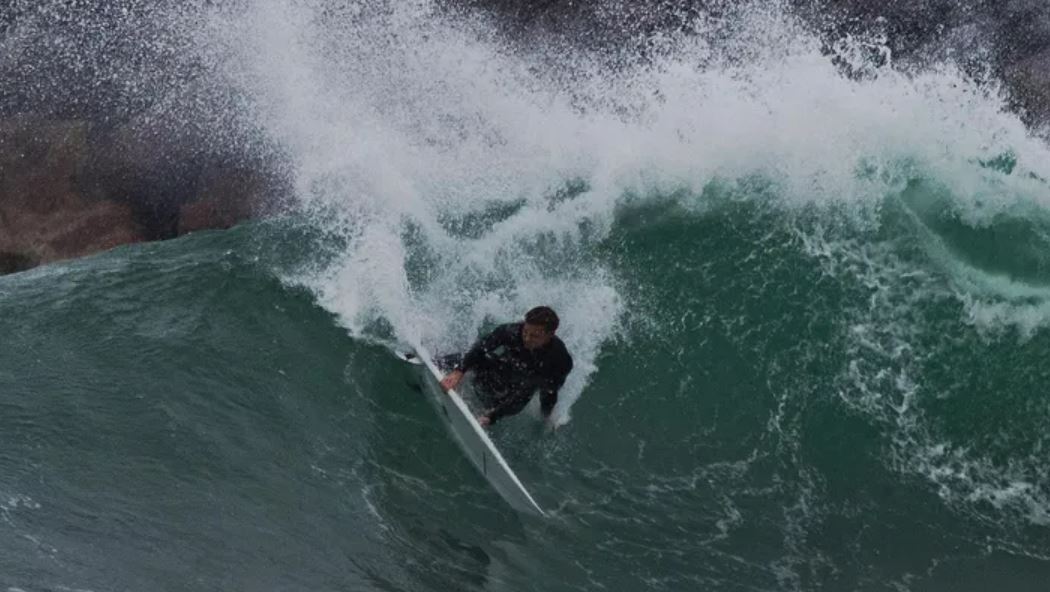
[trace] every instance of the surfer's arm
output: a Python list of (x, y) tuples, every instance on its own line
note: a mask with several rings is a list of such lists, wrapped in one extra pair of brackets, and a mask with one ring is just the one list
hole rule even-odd
[(462, 358), (452, 371), (441, 380), (441, 386), (446, 390), (457, 388), (467, 372), (478, 367), (488, 356), (492, 352), (501, 346), (510, 344), (516, 335), (513, 324), (498, 327), (486, 336), (478, 340)]
[(513, 330), (513, 325), (503, 325), (494, 330), (486, 336), (478, 340), (465, 355), (455, 370), (460, 372), (465, 373), (479, 366), (488, 355), (501, 346), (511, 344), (514, 337)]
[(558, 393), (565, 380), (565, 375), (559, 379), (554, 381), (550, 381), (540, 388), (540, 393), (541, 413), (544, 418), (549, 418), (552, 411), (558, 400)]
[(544, 418), (549, 418), (550, 414), (557, 402), (558, 398), (558, 389), (554, 388), (545, 388), (540, 391), (541, 411)]
[(532, 392), (525, 391), (520, 393), (507, 397), (494, 407), (487, 410), (483, 416), (488, 418), (488, 423), (493, 424), (501, 418), (509, 415), (513, 415), (519, 412), (525, 407), (532, 396)]
[(552, 411), (558, 400), (558, 393), (572, 369), (573, 363), (571, 357), (566, 356), (559, 371), (546, 379), (540, 388), (540, 393), (541, 411), (544, 418), (549, 418)]

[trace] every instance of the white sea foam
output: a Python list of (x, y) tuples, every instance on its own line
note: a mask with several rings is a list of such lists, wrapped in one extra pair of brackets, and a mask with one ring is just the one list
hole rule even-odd
[[(445, 17), (428, 1), (365, 4), (339, 10), (323, 4), (267, 0), (236, 14), (218, 14), (210, 21), (231, 83), (249, 94), (261, 128), (294, 159), (298, 198), (324, 228), (340, 236), (347, 247), (331, 266), (307, 279), (322, 303), (360, 337), (385, 323), (399, 340), (427, 342), (441, 349), (464, 348), (487, 321), (516, 319), (533, 304), (550, 304), (562, 313), (565, 339), (579, 362), (557, 412), (562, 422), (584, 389), (599, 350), (620, 328), (625, 284), (591, 252), (613, 230), (617, 208), (628, 201), (674, 197), (693, 207), (710, 182), (764, 177), (784, 208), (826, 206), (859, 228), (876, 228), (887, 196), (897, 195), (918, 177), (933, 178), (950, 194), (962, 224), (987, 225), (1019, 203), (1046, 208), (1050, 153), (1003, 105), (995, 85), (972, 83), (949, 64), (911, 73), (854, 63), (863, 76), (847, 77), (821, 51), (819, 42), (777, 6), (739, 9), (732, 28), (700, 22), (701, 36), (667, 40), (666, 50), (647, 64), (609, 72), (581, 52), (535, 55), (499, 42), (484, 22)], [(1048, 507), (1029, 479), (1044, 477), (999, 466), (972, 452), (963, 462), (932, 453), (939, 441), (918, 403), (923, 380), (917, 334), (924, 299), (961, 298), (966, 310), (954, 329), (1015, 323), (1030, 334), (1050, 319), (1050, 299), (1040, 291), (1013, 296), (981, 290), (946, 250), (938, 260), (935, 236), (925, 244), (939, 269), (914, 268), (878, 245), (821, 236), (808, 229), (801, 242), (830, 275), (850, 274), (870, 288), (869, 298), (848, 312), (850, 359), (839, 396), (844, 403), (895, 427), (894, 448), (902, 470), (921, 473), (959, 499), (983, 499), (999, 505), (1024, 504), (1036, 518)], [(1010, 174), (980, 164), (1008, 154), (1017, 161)], [(856, 61), (857, 45), (842, 44), (839, 58)], [(567, 187), (582, 183), (576, 195), (560, 195)]]

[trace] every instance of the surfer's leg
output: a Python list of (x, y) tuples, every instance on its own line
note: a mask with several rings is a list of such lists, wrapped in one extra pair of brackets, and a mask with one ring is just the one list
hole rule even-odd
[[(513, 398), (513, 402), (509, 404), (501, 410), (500, 417), (503, 417), (515, 415), (521, 412), (527, 405), (531, 398), (530, 396), (518, 394), (507, 394), (504, 399), (501, 400), (501, 403)], [(492, 417), (493, 421), (498, 418)]]
[(505, 395), (502, 389), (498, 389), (498, 383), (495, 382), (490, 374), (484, 371), (480, 371), (475, 374), (472, 384), (473, 386), (473, 391), (479, 403), (485, 408), (491, 408), (498, 404), (502, 400)]

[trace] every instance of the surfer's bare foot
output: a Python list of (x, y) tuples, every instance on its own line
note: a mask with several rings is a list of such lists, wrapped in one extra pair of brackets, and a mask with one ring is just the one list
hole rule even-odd
[(486, 415), (482, 414), (477, 416), (477, 420), (480, 426), (485, 427), (490, 426), (491, 422), (490, 418)]

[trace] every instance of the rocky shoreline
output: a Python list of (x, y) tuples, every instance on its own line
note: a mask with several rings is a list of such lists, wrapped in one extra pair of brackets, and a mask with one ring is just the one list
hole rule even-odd
[(272, 162), (238, 160), (219, 154), (202, 155), (180, 150), (129, 128), (100, 132), (101, 124), (84, 119), (52, 119), (22, 115), (0, 120), (0, 274), (16, 272), (53, 261), (83, 256), (123, 244), (172, 238), (195, 230), (227, 228), (242, 221), (274, 211), (282, 193), (287, 192)]

